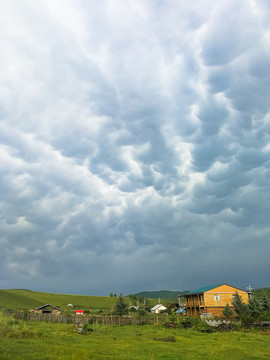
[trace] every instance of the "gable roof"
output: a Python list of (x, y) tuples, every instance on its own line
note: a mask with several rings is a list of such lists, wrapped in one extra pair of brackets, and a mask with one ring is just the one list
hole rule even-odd
[(185, 296), (194, 294), (203, 293), (208, 291), (214, 289), (223, 285), (226, 285), (232, 287), (241, 291), (246, 291), (241, 289), (240, 289), (230, 285), (222, 283), (223, 284), (219, 284), (208, 286), (203, 287), (189, 292), (183, 295)]
[(39, 310), (47, 307), (51, 307), (60, 311), (61, 311), (61, 309), (52, 305), (48, 304), (46, 304), (44, 305), (39, 307), (34, 310)]
[(157, 309), (162, 306), (163, 307), (165, 308), (166, 307), (161, 304), (158, 304), (156, 305), (152, 308), (149, 310), (153, 311)]

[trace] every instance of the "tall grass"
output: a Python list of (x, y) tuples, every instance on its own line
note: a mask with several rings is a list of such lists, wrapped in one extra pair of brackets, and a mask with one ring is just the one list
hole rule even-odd
[(23, 338), (28, 337), (38, 337), (42, 335), (36, 330), (38, 329), (33, 330), (29, 329), (26, 322), (18, 322), (20, 321), (14, 319), (12, 315), (9, 315), (3, 312), (0, 312), (0, 335), (7, 337)]

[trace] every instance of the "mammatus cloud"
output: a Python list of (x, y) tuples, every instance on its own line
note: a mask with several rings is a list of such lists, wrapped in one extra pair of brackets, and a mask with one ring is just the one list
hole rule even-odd
[(44, 1), (38, 2), (2, 2), (0, 43), (3, 53), (0, 63), (0, 224), (0, 288), (20, 287), (48, 291), (108, 295), (111, 291), (127, 293), (148, 289), (191, 289), (208, 284), (224, 282), (243, 287), (250, 284), (255, 287), (268, 286), (269, 272), (268, 252), (270, 227), (268, 219), (270, 199), (269, 184), (270, 151), (269, 78), (269, 5), (266, 1), (252, 0), (243, 2), (225, 1), (218, 3), (213, 1), (199, 2), (114, 1)]

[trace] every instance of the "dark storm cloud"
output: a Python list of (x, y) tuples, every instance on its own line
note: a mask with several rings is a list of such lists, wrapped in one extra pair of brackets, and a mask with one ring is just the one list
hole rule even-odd
[[(269, 277), (268, 251), (269, 223), (270, 120), (269, 109), (269, 5), (263, 1), (236, 2), (227, 0), (219, 3), (210, 0), (205, 2), (139, 1), (43, 1), (38, 5), (33, 1), (15, 5), (7, 1), (2, 2), (0, 43), (5, 51), (0, 63), (0, 190), (0, 287), (21, 287), (49, 291), (107, 295), (111, 292), (133, 292), (145, 289), (189, 289), (213, 283), (227, 282), (242, 287), (250, 283), (254, 286), (267, 286)], [(241, 265), (235, 272), (235, 262)]]

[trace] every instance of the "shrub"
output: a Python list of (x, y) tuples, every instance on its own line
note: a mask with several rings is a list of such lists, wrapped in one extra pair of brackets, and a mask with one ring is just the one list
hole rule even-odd
[(82, 333), (85, 334), (86, 334), (93, 331), (93, 329), (89, 324), (85, 323), (84, 322), (82, 329)]
[(227, 318), (229, 318), (234, 314), (232, 310), (229, 305), (230, 304), (227, 304), (223, 311), (223, 315)]

